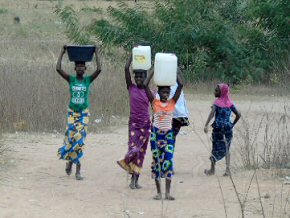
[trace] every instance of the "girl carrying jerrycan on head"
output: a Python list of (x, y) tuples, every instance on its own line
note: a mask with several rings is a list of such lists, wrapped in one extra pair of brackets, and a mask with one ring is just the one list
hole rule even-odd
[[(175, 138), (176, 138), (181, 128), (181, 127), (188, 126), (189, 126), (189, 114), (186, 102), (185, 96), (183, 90), (176, 104), (175, 109), (173, 115), (172, 125), (172, 129), (174, 133)], [(169, 99), (171, 99), (174, 95), (178, 86), (178, 85), (176, 82), (175, 85), (171, 86), (170, 89), (170, 94)], [(178, 71), (179, 75), (181, 75), (181, 71), (179, 68)], [(156, 97), (159, 98), (158, 92), (157, 94), (156, 92)]]
[[(170, 86), (172, 85), (172, 81), (168, 82), (166, 81), (169, 77), (173, 77), (173, 85), (176, 81), (177, 62), (177, 58), (175, 66), (166, 65), (173, 68), (172, 72), (166, 68), (159, 68), (160, 63), (156, 63), (156, 55), (155, 58), (154, 74), (160, 74), (153, 78), (158, 87), (158, 93), (160, 99), (154, 97), (153, 93), (149, 90), (148, 85), (153, 75), (153, 72), (150, 74), (144, 84), (146, 89), (146, 93), (152, 105), (153, 111), (153, 125), (151, 135), (151, 147), (152, 155), (153, 159), (151, 167), (152, 171), (152, 176), (155, 180), (156, 187), (157, 191), (157, 195), (152, 199), (158, 200), (162, 200), (161, 187), (161, 178), (165, 178), (166, 187), (165, 194), (165, 200), (176, 200), (170, 194), (171, 179), (174, 173), (173, 161), (174, 153), (175, 138), (174, 133), (172, 129), (172, 123), (173, 113), (175, 109), (176, 102), (177, 102), (181, 93), (183, 86), (182, 82), (178, 74), (177, 79), (177, 83), (178, 85), (175, 93), (172, 99), (168, 100), (170, 92)], [(159, 75), (163, 73), (161, 72), (165, 72), (164, 75)], [(173, 76), (169, 74), (173, 72)], [(164, 60), (168, 59), (166, 56)], [(166, 75), (167, 71), (169, 75)]]
[(75, 176), (77, 180), (82, 180), (83, 178), (80, 173), (81, 168), (81, 164), (80, 159), (83, 155), (83, 149), (87, 132), (87, 127), (89, 120), (89, 93), (90, 84), (97, 78), (101, 71), (101, 67), (100, 60), (97, 47), (95, 47), (94, 51), (96, 58), (97, 69), (92, 75), (88, 76), (84, 76), (86, 68), (85, 61), (83, 60), (75, 60), (75, 68), (76, 76), (72, 76), (68, 74), (62, 69), (61, 64), (64, 53), (67, 51), (67, 46), (63, 46), (63, 47), (59, 56), (56, 68), (57, 72), (69, 83), (70, 89), (70, 101), (68, 110), (67, 121), (67, 127), (65, 135), (64, 143), (62, 147), (58, 149), (58, 156), (62, 159), (67, 161), (66, 163), (65, 172), (69, 175), (71, 174), (72, 168), (73, 163), (76, 164), (76, 172)]
[[(226, 156), (226, 170), (224, 176), (228, 176), (230, 173), (230, 155), (229, 150), (231, 142), (233, 136), (233, 132), (232, 130), (236, 123), (237, 123), (241, 116), (240, 112), (236, 108), (230, 98), (230, 89), (228, 84), (222, 83), (216, 86), (214, 94), (217, 98), (214, 102), (212, 109), (207, 120), (204, 128), (204, 132), (207, 133), (208, 131), (208, 127), (209, 123), (215, 115), (215, 119), (212, 125), (213, 130), (212, 131), (212, 153), (210, 158), (211, 164), (211, 168), (204, 171), (206, 175), (215, 175), (215, 166), (216, 162)], [(233, 124), (230, 119), (231, 115), (232, 111), (236, 116)]]
[[(128, 146), (128, 151), (124, 158), (116, 162), (131, 175), (131, 182), (129, 186), (132, 189), (140, 189), (141, 187), (138, 182), (149, 140), (150, 134), (151, 125), (149, 109), (149, 101), (145, 92), (143, 84), (147, 76), (147, 71), (151, 66), (151, 51), (149, 46), (144, 46), (148, 48), (145, 48), (142, 46), (138, 46), (133, 49), (133, 54), (131, 54), (126, 64), (125, 69), (125, 76), (127, 87), (129, 93), (130, 105), (130, 114), (128, 126), (129, 137)], [(143, 55), (142, 54), (142, 50), (138, 56), (134, 53), (134, 49), (148, 49), (148, 57)], [(132, 83), (131, 78), (130, 69), (129, 69), (132, 62), (132, 57), (134, 58), (133, 63), (133, 69), (135, 84)], [(135, 64), (137, 58), (138, 59), (145, 64)]]

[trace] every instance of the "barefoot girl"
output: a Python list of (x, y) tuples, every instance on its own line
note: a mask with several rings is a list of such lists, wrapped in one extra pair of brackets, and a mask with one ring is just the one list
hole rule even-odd
[[(241, 117), (240, 112), (236, 108), (230, 98), (229, 86), (223, 83), (216, 86), (214, 94), (217, 99), (215, 100), (208, 118), (204, 128), (204, 132), (207, 133), (208, 131), (208, 126), (213, 117), (215, 116), (215, 119), (212, 125), (213, 130), (212, 131), (212, 153), (210, 159), (211, 163), (211, 167), (209, 170), (205, 170), (205, 175), (213, 175), (215, 172), (215, 166), (216, 162), (220, 160), (224, 157), (226, 157), (226, 170), (224, 175), (226, 176), (230, 174), (230, 156), (229, 149), (231, 144), (232, 136), (233, 138), (233, 133), (232, 129)], [(230, 119), (232, 111), (235, 115), (235, 118), (233, 124)]]
[(149, 140), (150, 134), (151, 123), (150, 119), (149, 106), (149, 101), (146, 95), (143, 83), (147, 75), (147, 71), (143, 70), (133, 70), (134, 75), (134, 79), (136, 84), (133, 84), (131, 80), (130, 69), (129, 70), (132, 60), (132, 53), (126, 64), (125, 69), (125, 77), (130, 100), (130, 114), (128, 128), (129, 126), (128, 132), (129, 134), (128, 151), (124, 158), (117, 162), (122, 168), (132, 175), (131, 178), (131, 182), (129, 186), (132, 189), (140, 189), (141, 187), (138, 182), (139, 176), (141, 171)]
[(162, 197), (161, 192), (160, 182), (160, 178), (165, 178), (166, 182), (165, 199), (170, 200), (175, 200), (170, 194), (171, 178), (173, 174), (173, 159), (175, 139), (174, 134), (172, 128), (172, 122), (173, 114), (177, 100), (178, 100), (182, 90), (183, 85), (178, 74), (177, 81), (178, 86), (175, 93), (172, 99), (168, 100), (170, 92), (170, 86), (158, 86), (158, 92), (160, 99), (154, 98), (154, 96), (148, 87), (149, 82), (154, 74), (152, 72), (144, 84), (147, 95), (152, 106), (153, 110), (153, 124), (151, 136), (151, 148), (153, 160), (151, 168), (152, 170), (152, 176), (155, 180), (157, 191), (157, 195), (153, 198), (159, 201)]
[(96, 71), (90, 76), (84, 76), (85, 71), (86, 69), (85, 62), (75, 62), (75, 68), (76, 76), (72, 76), (68, 74), (62, 69), (61, 64), (63, 56), (66, 51), (66, 46), (63, 47), (59, 56), (56, 68), (57, 72), (69, 83), (71, 96), (68, 110), (67, 121), (67, 129), (65, 135), (64, 143), (62, 147), (58, 149), (58, 156), (62, 159), (67, 161), (66, 164), (65, 170), (68, 175), (71, 175), (72, 167), (73, 163), (76, 164), (76, 172), (75, 176), (77, 180), (82, 180), (83, 178), (80, 173), (81, 168), (81, 164), (80, 159), (83, 155), (83, 148), (85, 141), (87, 131), (87, 127), (89, 120), (89, 92), (90, 84), (97, 78), (101, 71), (101, 67), (97, 47), (96, 47), (95, 51), (97, 67)]

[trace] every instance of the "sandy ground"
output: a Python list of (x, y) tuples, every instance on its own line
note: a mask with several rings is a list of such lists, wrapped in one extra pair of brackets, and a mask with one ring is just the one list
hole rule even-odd
[[(173, 179), (172, 190), (172, 195), (176, 197), (176, 201), (156, 201), (152, 199), (155, 192), (154, 182), (150, 177), (150, 170), (151, 154), (149, 145), (143, 171), (140, 179), (143, 189), (139, 190), (130, 190), (128, 186), (129, 182), (129, 177), (115, 162), (125, 154), (127, 147), (127, 128), (125, 120), (118, 126), (99, 134), (88, 134), (82, 173), (86, 179), (82, 181), (76, 181), (74, 177), (65, 175), (64, 170), (65, 163), (56, 157), (57, 148), (62, 144), (64, 135), (47, 133), (40, 134), (18, 133), (6, 135), (3, 143), (11, 149), (0, 160), (0, 218), (21, 217), (25, 218), (54, 217), (68, 217), (72, 218), (83, 217), (117, 218), (122, 217), (144, 217), (149, 218), (153, 217), (208, 218), (216, 218), (223, 217), (234, 218), (241, 217), (240, 207), (230, 179), (222, 176), (225, 165), (223, 160), (217, 166), (217, 176), (208, 177), (203, 174), (204, 169), (209, 166), (209, 138), (202, 131), (203, 124), (209, 111), (209, 105), (212, 99), (208, 96), (190, 97), (188, 98), (191, 115), (191, 120), (197, 134), (193, 132), (191, 127), (183, 128), (177, 140), (175, 156), (175, 168), (176, 174)], [(245, 216), (250, 218), (263, 217), (259, 198), (263, 204), (265, 217), (290, 217), (289, 197), (290, 185), (284, 185), (283, 181), (275, 174), (266, 171), (258, 171), (258, 176), (261, 199), (259, 196), (255, 179), (250, 189), (247, 202), (245, 206)], [(262, 99), (256, 104), (249, 98), (245, 97), (237, 100), (237, 104), (247, 118), (255, 117), (264, 110), (266, 105), (272, 101), (271, 112), (279, 112), (279, 106), (286, 100), (273, 97)], [(253, 172), (235, 168), (233, 172), (233, 177), (240, 196), (244, 197)], [(234, 138), (233, 149), (237, 143)], [(237, 164), (235, 160), (233, 155), (233, 164)], [(221, 189), (224, 196), (224, 201), (221, 193)], [(164, 181), (162, 187), (164, 192)]]

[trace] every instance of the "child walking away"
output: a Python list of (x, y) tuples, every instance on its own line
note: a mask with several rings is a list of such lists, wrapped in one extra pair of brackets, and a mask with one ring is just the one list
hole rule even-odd
[(183, 85), (178, 74), (177, 79), (177, 83), (178, 85), (175, 93), (172, 99), (168, 100), (170, 92), (170, 86), (158, 86), (158, 92), (160, 99), (154, 98), (154, 96), (148, 87), (149, 82), (153, 75), (153, 71), (145, 81), (145, 85), (146, 93), (152, 105), (153, 109), (153, 124), (150, 142), (151, 142), (151, 147), (152, 155), (153, 159), (151, 168), (152, 170), (152, 176), (155, 180), (157, 191), (157, 195), (153, 198), (156, 200), (162, 199), (161, 190), (161, 182), (160, 178), (165, 178), (166, 182), (165, 199), (170, 200), (176, 200), (170, 194), (171, 179), (174, 171), (173, 166), (174, 149), (175, 139), (174, 134), (172, 128), (172, 122), (173, 114), (177, 100), (178, 100), (182, 90)]
[(128, 126), (129, 127), (128, 132), (129, 134), (128, 151), (124, 158), (124, 159), (117, 161), (118, 165), (131, 174), (131, 182), (129, 186), (132, 189), (138, 189), (142, 188), (139, 184), (139, 176), (141, 171), (149, 140), (150, 134), (151, 123), (150, 119), (149, 106), (149, 101), (145, 92), (143, 83), (146, 78), (147, 74), (147, 70), (133, 70), (134, 75), (134, 79), (136, 84), (133, 84), (131, 80), (130, 70), (130, 66), (132, 61), (132, 53), (126, 64), (125, 69), (125, 77), (130, 100), (130, 114)]
[(86, 69), (85, 62), (75, 62), (75, 68), (76, 76), (72, 76), (68, 74), (62, 69), (61, 64), (63, 56), (66, 51), (66, 46), (63, 47), (59, 56), (56, 68), (57, 72), (69, 83), (70, 89), (70, 101), (68, 110), (67, 121), (67, 127), (65, 135), (64, 143), (62, 147), (58, 149), (58, 156), (62, 159), (67, 161), (66, 164), (65, 171), (69, 176), (71, 173), (73, 164), (76, 164), (76, 172), (75, 176), (78, 181), (83, 179), (80, 172), (81, 168), (81, 164), (80, 159), (83, 155), (83, 149), (87, 132), (87, 127), (89, 120), (89, 92), (90, 84), (97, 78), (101, 71), (101, 67), (97, 47), (96, 47), (95, 51), (97, 67), (96, 71), (90, 76), (84, 76), (85, 71)]
[[(209, 170), (205, 170), (206, 175), (215, 175), (215, 166), (216, 162), (220, 160), (224, 157), (226, 157), (226, 170), (224, 176), (228, 176), (230, 173), (230, 155), (229, 150), (231, 142), (233, 135), (233, 128), (240, 118), (241, 116), (240, 112), (236, 108), (230, 98), (229, 86), (223, 83), (216, 86), (214, 94), (217, 99), (215, 100), (208, 118), (204, 128), (204, 132), (207, 133), (208, 131), (208, 126), (213, 117), (215, 116), (215, 119), (211, 126), (213, 127), (212, 134), (212, 153), (210, 159), (211, 163), (211, 167)], [(235, 115), (235, 118), (233, 124), (230, 119), (232, 111)]]

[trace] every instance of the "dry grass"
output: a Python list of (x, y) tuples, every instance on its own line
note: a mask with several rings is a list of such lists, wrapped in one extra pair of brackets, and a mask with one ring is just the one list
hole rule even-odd
[[(31, 130), (36, 131), (41, 131), (62, 130), (66, 122), (65, 118), (66, 110), (69, 100), (69, 93), (68, 84), (55, 72), (55, 67), (60, 48), (64, 44), (70, 43), (65, 36), (64, 29), (59, 20), (53, 12), (53, 8), (57, 1), (30, 1), (26, 6), (27, 1), (18, 1), (8, 2), (2, 0), (1, 7), (7, 9), (7, 13), (1, 14), (1, 26), (6, 26), (0, 36), (0, 46), (1, 52), (0, 56), (1, 76), (0, 87), (1, 85), (0, 96), (1, 101), (0, 110), (0, 118), (1, 128), (6, 131), (17, 130), (27, 131)], [(123, 115), (128, 112), (128, 101), (123, 72), (123, 68), (124, 62), (119, 51), (112, 51), (112, 56), (108, 57), (103, 57), (103, 70), (101, 74), (91, 87), (91, 120), (102, 119), (102, 122), (93, 126), (102, 126), (107, 125), (111, 122), (112, 116)], [(74, 74), (73, 66), (66, 58), (63, 62), (63, 68), (70, 73)], [(96, 4), (96, 2), (90, 1), (83, 3), (79, 1), (70, 1), (70, 4), (76, 4), (76, 7), (85, 5)], [(21, 24), (16, 26), (13, 22), (13, 17), (15, 14), (21, 18)], [(88, 74), (93, 72), (95, 68), (95, 63), (88, 63)], [(97, 5), (106, 7), (113, 3), (103, 2)]]
[[(9, 130), (13, 129), (17, 124), (24, 123), (20, 125), (25, 126), (25, 130), (43, 131), (45, 130), (62, 129), (65, 123), (65, 116), (66, 110), (69, 100), (69, 93), (68, 84), (59, 76), (55, 70), (55, 64), (62, 41), (35, 41), (27, 39), (25, 40), (2, 41), (0, 45), (0, 49), (6, 51), (9, 58), (5, 58), (1, 59), (2, 78), (0, 82), (2, 99), (0, 119), (4, 129)], [(116, 65), (104, 60), (102, 73), (99, 78), (95, 81), (91, 88), (91, 106), (92, 120), (103, 116), (103, 120), (107, 125), (112, 115), (123, 115), (127, 110), (127, 93), (125, 87), (125, 83), (122, 69)], [(63, 68), (69, 72), (73, 73), (73, 64), (69, 63), (68, 60), (64, 60)], [(87, 72), (93, 72), (95, 65), (90, 63)]]
[(284, 109), (279, 113), (275, 113), (265, 112), (256, 117), (256, 119), (246, 118), (242, 119), (240, 127), (237, 131), (238, 152), (240, 157), (241, 162), (243, 167), (247, 169), (255, 169), (260, 167), (268, 169), (272, 168), (279, 169), (285, 169), (290, 168), (290, 150), (289, 141), (290, 137), (289, 126), (289, 120), (288, 109), (287, 105), (284, 105)]
[(236, 130), (236, 138), (237, 144), (236, 148), (232, 149), (236, 160), (238, 160), (234, 168), (235, 172), (246, 169), (247, 170), (254, 171), (248, 186), (244, 200), (241, 199), (241, 191), (238, 191), (232, 176), (230, 176), (242, 213), (242, 217), (246, 217), (244, 213), (248, 200), (247, 197), (249, 193), (254, 188), (251, 186), (256, 186), (257, 198), (260, 204), (261, 217), (289, 217), (289, 190), (288, 192), (283, 189), (283, 179), (281, 182), (282, 186), (280, 191), (273, 196), (272, 209), (267, 208), (268, 213), (265, 212), (265, 206), (263, 203), (263, 198), (270, 198), (270, 195), (261, 193), (260, 182), (259, 180), (267, 178), (275, 179), (279, 178), (279, 180), (289, 173), (290, 163), (290, 153), (289, 138), (290, 134), (288, 125), (289, 121), (289, 105), (284, 102), (284, 107), (278, 109), (272, 106), (272, 110), (267, 112), (268, 108), (263, 113), (253, 115), (254, 109), (251, 108), (245, 113), (240, 125)]
[[(272, 170), (264, 169), (264, 164), (260, 159), (262, 158), (257, 154), (262, 154), (264, 146), (263, 134), (266, 129), (263, 125), (267, 122), (270, 122), (263, 119), (265, 115), (263, 114), (254, 121), (251, 117), (254, 109), (243, 115), (245, 117), (241, 124), (236, 127), (234, 131), (235, 139), (235, 147), (231, 147), (231, 155), (235, 165), (230, 167), (232, 173), (228, 177), (232, 186), (231, 190), (235, 193), (237, 203), (239, 204), (241, 217), (252, 217), (246, 213), (251, 211), (252, 204), (254, 199), (259, 203), (256, 205), (254, 210), (262, 216), (260, 217), (289, 217), (289, 191), (285, 188), (283, 188), (283, 181), (278, 182), (282, 184), (281, 190), (276, 191), (271, 197), (265, 188), (262, 193), (261, 184), (261, 180), (265, 180), (267, 178), (271, 180), (277, 180), (277, 176), (285, 176), (286, 174), (281, 175), (282, 170), (278, 167), (284, 167), (284, 165), (276, 165), (274, 159), (268, 163), (272, 165)], [(220, 192), (225, 213), (225, 217), (231, 217), (227, 210), (231, 201), (232, 204), (233, 199), (229, 199), (224, 196), (224, 191), (229, 189), (221, 182), (221, 177), (216, 174), (215, 176)], [(196, 127), (193, 123), (192, 130), (199, 139), (201, 143), (210, 154), (211, 140), (204, 140), (196, 128)], [(281, 147), (289, 149), (287, 142), (276, 149), (276, 144), (271, 144), (272, 151), (278, 156), (284, 156), (285, 154), (281, 152)], [(273, 199), (271, 205), (274, 207), (268, 208), (265, 204), (265, 199), (269, 198)], [(241, 173), (244, 180), (241, 184)], [(247, 119), (251, 119), (251, 123), (246, 122)], [(273, 124), (270, 129), (275, 128)], [(280, 118), (277, 114), (275, 118)], [(288, 152), (288, 158), (290, 155)]]
[[(0, 47), (1, 51), (0, 58), (1, 74), (1, 79), (0, 83), (1, 87), (0, 94), (1, 103), (0, 110), (0, 122), (4, 130), (45, 131), (58, 130), (62, 130), (65, 124), (65, 114), (69, 99), (69, 93), (67, 85), (55, 71), (55, 65), (61, 45), (70, 43), (65, 35), (65, 28), (57, 17), (53, 12), (59, 1), (42, 1), (38, 0), (30, 1), (8, 1), (0, 0), (1, 6), (3, 13), (0, 14), (0, 23), (3, 28), (0, 35)], [(103, 126), (112, 122), (112, 116), (121, 116), (128, 113), (128, 101), (123, 72), (124, 58), (122, 58), (122, 51), (116, 50), (107, 53), (103, 60), (103, 71), (99, 78), (94, 83), (91, 89), (91, 112), (93, 120), (102, 118), (102, 122), (93, 126)], [(119, 1), (62, 1), (62, 4), (71, 5), (80, 12), (81, 21), (86, 23), (98, 17), (106, 17), (106, 8), (110, 6), (115, 6)], [(217, 81), (207, 84), (195, 84), (187, 88), (191, 93), (210, 93)], [(64, 60), (64, 69), (73, 74), (73, 66), (66, 60)], [(13, 24), (13, 18), (18, 15), (20, 19), (20, 25)], [(94, 64), (88, 65), (88, 72), (94, 71)], [(88, 8), (95, 8), (95, 11), (87, 11)], [(128, 1), (128, 3), (134, 5), (134, 1)], [(143, 5), (146, 1), (141, 2)]]

